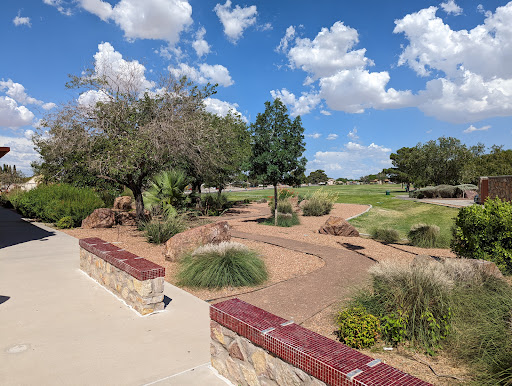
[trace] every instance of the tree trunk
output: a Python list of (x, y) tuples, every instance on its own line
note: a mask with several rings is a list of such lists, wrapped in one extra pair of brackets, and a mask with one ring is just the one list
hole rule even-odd
[(274, 214), (275, 226), (277, 226), (277, 220), (278, 216), (277, 205), (278, 195), (277, 188), (277, 184), (274, 184), (274, 210), (275, 208)]
[(142, 192), (142, 190), (137, 186), (129, 186), (132, 191), (134, 195), (136, 206), (136, 213), (137, 221), (141, 221), (145, 220), (144, 207)]
[(219, 198), (219, 200), (222, 194), (223, 187), (221, 186), (217, 188), (217, 193)]

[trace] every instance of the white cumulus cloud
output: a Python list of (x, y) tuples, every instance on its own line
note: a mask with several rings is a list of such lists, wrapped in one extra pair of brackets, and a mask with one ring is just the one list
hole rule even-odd
[(170, 67), (168, 68), (172, 75), (178, 78), (185, 76), (190, 80), (200, 84), (205, 84), (210, 83), (214, 84), (216, 83), (224, 87), (231, 86), (234, 82), (231, 77), (227, 68), (221, 65), (210, 65), (203, 63), (197, 68), (188, 65), (181, 62), (177, 68)]
[(226, 0), (226, 3), (223, 5), (219, 3), (215, 6), (214, 10), (216, 13), (224, 28), (224, 32), (230, 41), (236, 44), (237, 42), (243, 35), (244, 30), (256, 23), (257, 7), (254, 5), (241, 8), (238, 4), (233, 9), (231, 0)]
[(13, 20), (13, 24), (18, 27), (18, 26), (22, 26), (24, 25), (28, 27), (31, 27), (31, 22), (29, 17), (22, 17), (20, 16), (20, 12), (18, 12), (18, 14)]
[(328, 135), (326, 139), (329, 140), (335, 140), (339, 137), (338, 134), (337, 134), (332, 133)]
[(380, 172), (383, 168), (391, 166), (389, 158), (391, 149), (373, 143), (368, 146), (361, 145), (353, 142), (348, 142), (338, 151), (323, 151), (316, 152), (312, 161), (308, 162), (307, 167), (308, 172), (319, 169), (325, 170), (328, 175), (335, 178), (339, 177), (354, 178), (358, 178), (364, 175)]
[(197, 56), (201, 57), (209, 53), (210, 51), (210, 46), (204, 38), (204, 37), (206, 33), (206, 29), (202, 26), (196, 33), (195, 39), (193, 43), (192, 42), (192, 46), (196, 52)]
[(444, 2), (440, 4), (441, 8), (448, 14), (452, 14), (456, 16), (462, 14), (463, 10), (461, 7), (456, 4), (454, 0), (449, 0), (446, 2)]
[(310, 113), (320, 102), (320, 98), (318, 94), (314, 93), (309, 93), (303, 92), (301, 96), (297, 98), (294, 93), (289, 92), (286, 88), (281, 90), (271, 90), (271, 96), (275, 99), (279, 98), (283, 103), (290, 107), (290, 115), (293, 117)]
[(318, 139), (323, 135), (319, 133), (314, 133), (312, 134), (307, 134), (306, 137), (316, 139)]
[(65, 4), (63, 0), (43, 0), (43, 3), (54, 7), (62, 14), (66, 16), (71, 16), (72, 12), (70, 8), (67, 8), (63, 5)]
[(124, 31), (125, 37), (130, 40), (139, 39), (148, 39), (165, 40), (171, 45), (175, 45), (179, 40), (181, 32), (191, 25), (193, 21), (192, 16), (192, 7), (187, 0), (121, 0), (113, 7), (108, 2), (100, 0), (79, 0), (80, 6), (87, 11), (94, 14), (104, 21), (112, 20)]
[(15, 128), (21, 127), (26, 125), (30, 125), (34, 119), (34, 114), (28, 109), (24, 106), (18, 106), (17, 102), (13, 98), (6, 96), (0, 96), (0, 127)]
[(207, 97), (204, 101), (205, 109), (209, 112), (221, 116), (225, 116), (229, 113), (234, 114), (239, 114), (244, 122), (248, 123), (248, 119), (238, 111), (239, 105), (235, 103), (231, 103), (217, 99), (218, 98)]
[(357, 128), (355, 128), (346, 135), (352, 140), (354, 140), (354, 141), (359, 139), (359, 136), (357, 134)]
[(489, 125), (487, 125), (480, 128), (476, 128), (475, 126), (471, 125), (470, 126), (462, 132), (466, 133), (470, 133), (476, 131), (486, 131), (490, 129), (492, 127)]

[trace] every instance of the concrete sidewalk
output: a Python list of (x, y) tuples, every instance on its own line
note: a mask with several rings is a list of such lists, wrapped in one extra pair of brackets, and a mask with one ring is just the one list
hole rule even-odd
[(140, 316), (101, 286), (79, 270), (78, 239), (39, 224), (26, 222), (13, 212), (0, 207), (0, 385), (142, 385), (146, 384), (167, 385), (226, 385), (210, 369), (208, 304), (180, 289), (166, 283), (165, 294), (169, 303), (163, 312), (145, 317)]

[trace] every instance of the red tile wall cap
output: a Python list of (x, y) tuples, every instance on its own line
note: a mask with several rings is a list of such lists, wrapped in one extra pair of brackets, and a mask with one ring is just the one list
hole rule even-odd
[(210, 319), (248, 339), (294, 366), (299, 368), (326, 383), (330, 385), (370, 385), (374, 386), (395, 385), (405, 385), (426, 386), (430, 384), (363, 354), (341, 343), (320, 335), (300, 326), (238, 299), (234, 298), (210, 306)]
[(126, 272), (141, 281), (161, 277), (165, 277), (165, 268), (161, 266), (118, 247), (99, 238), (96, 237), (92, 238), (79, 239), (79, 244), (82, 248), (122, 270)]

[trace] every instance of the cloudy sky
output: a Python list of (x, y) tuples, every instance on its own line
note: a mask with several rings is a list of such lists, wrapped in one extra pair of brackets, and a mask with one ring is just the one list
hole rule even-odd
[(403, 0), (342, 2), (338, 0), (309, 1), (285, 0), (268, 1), (150, 0), (3, 0), (0, 6), (2, 59), (0, 63), (0, 146), (11, 146), (11, 151), (0, 163), (14, 164), (31, 176), (30, 162), (37, 159), (30, 140), (37, 122), (58, 105), (77, 97), (81, 103), (90, 103), (102, 97), (91, 92), (79, 96), (64, 87), (70, 73), (78, 75), (86, 68), (122, 70), (128, 66), (136, 68), (141, 89), (152, 89), (159, 74), (170, 72), (177, 76), (186, 75), (199, 84), (218, 83), (218, 93), (205, 102), (208, 110), (221, 115), (235, 108), (250, 124), (264, 108), (264, 102), (279, 97), (286, 103), (292, 116), (301, 115), (306, 133), (308, 170), (324, 169), (330, 177), (359, 177), (389, 166), (389, 154), (397, 149), (444, 136), (454, 136), (469, 145), (481, 142), (489, 146), (496, 144), (512, 149), (512, 1), (448, 0), (444, 2)]

